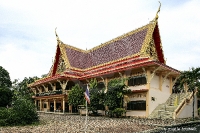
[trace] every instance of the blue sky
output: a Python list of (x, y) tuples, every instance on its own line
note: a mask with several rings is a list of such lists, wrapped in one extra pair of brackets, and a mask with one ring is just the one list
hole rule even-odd
[[(147, 24), (154, 18), (159, 6), (158, 0), (103, 0), (99, 1), (95, 0), (62, 0), (58, 1), (54, 0), (16, 0), (8, 0), (10, 1), (0, 0), (0, 66), (3, 66), (10, 74), (12, 80), (17, 79), (21, 80), (25, 77), (40, 76), (48, 72), (52, 64), (52, 59), (54, 58), (56, 50), (56, 39), (54, 31), (57, 26), (57, 32), (60, 38), (64, 43), (69, 44), (82, 49), (89, 49), (123, 34)], [(161, 0), (162, 5), (158, 21), (165, 58), (167, 58), (167, 65), (179, 70), (187, 70), (191, 67), (199, 67), (200, 55), (200, 31), (200, 0)]]

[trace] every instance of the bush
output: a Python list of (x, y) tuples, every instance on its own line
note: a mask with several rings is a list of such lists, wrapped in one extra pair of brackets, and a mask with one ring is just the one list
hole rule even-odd
[(124, 108), (117, 108), (112, 111), (113, 113), (113, 115), (114, 113), (116, 117), (122, 116), (122, 114), (126, 112)]
[(23, 125), (31, 124), (39, 121), (39, 118), (34, 105), (31, 100), (27, 100), (27, 99), (20, 98), (15, 101), (13, 107), (11, 108), (0, 108), (0, 126), (4, 126)]
[(10, 112), (9, 114), (10, 109), (5, 108), (1, 107), (0, 110), (0, 126), (4, 126), (8, 125), (7, 120), (9, 116)]
[(34, 122), (37, 122), (39, 120), (35, 105), (33, 104), (31, 100), (23, 99), (25, 98), (19, 98), (21, 99), (17, 99), (14, 103), (13, 107), (10, 113), (11, 113), (9, 117), (9, 124), (14, 125), (23, 125), (30, 124)]

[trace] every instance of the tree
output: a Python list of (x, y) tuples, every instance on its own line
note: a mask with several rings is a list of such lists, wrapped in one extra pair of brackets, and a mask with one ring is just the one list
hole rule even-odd
[(187, 86), (189, 91), (193, 91), (196, 88), (198, 88), (199, 91), (198, 92), (200, 91), (200, 69), (199, 67), (197, 68), (192, 67), (189, 71), (185, 71), (181, 72), (181, 74), (179, 78), (175, 84), (174, 88), (177, 89), (183, 89), (186, 84)]
[(1, 65), (0, 68), (0, 88), (4, 87), (9, 88), (12, 86), (12, 82), (11, 82), (9, 74), (7, 70), (5, 70)]
[(122, 78), (120, 79), (113, 79), (109, 81), (108, 86), (108, 90), (105, 96), (105, 105), (107, 105), (108, 106), (110, 110), (114, 110), (116, 108), (122, 108), (123, 106), (123, 100), (124, 92), (125, 94), (126, 90), (124, 90), (126, 86), (124, 82), (126, 80)]
[(12, 105), (11, 104), (13, 94), (11, 90), (5, 87), (1, 87), (3, 88), (0, 88), (0, 107), (4, 107)]
[[(33, 102), (32, 97), (31, 99), (32, 94), (30, 90), (30, 88), (28, 88), (27, 84), (33, 83), (35, 79), (39, 79), (36, 77), (30, 78), (32, 77), (27, 78), (25, 77), (23, 81), (16, 80), (13, 82), (12, 89), (13, 93), (12, 102), (12, 107), (7, 109), (5, 108), (0, 109), (0, 119), (3, 119), (1, 120), (0, 121), (0, 126), (13, 125), (23, 125), (30, 124), (39, 120), (38, 118), (38, 114), (37, 114), (35, 105)], [(7, 89), (2, 90), (0, 87), (0, 95), (3, 94), (3, 98), (1, 95), (0, 98), (0, 104), (2, 104), (1, 102), (1, 98), (6, 101), (11, 101), (11, 99), (7, 100), (5, 98), (8, 91), (12, 91), (11, 90), (6, 88)]]
[(23, 97), (16, 99), (13, 104), (13, 107), (8, 110), (9, 112), (9, 117), (8, 117), (6, 122), (10, 125), (24, 125), (31, 124), (35, 122), (38, 122), (39, 120), (39, 119), (36, 109), (35, 105), (31, 100), (23, 98)]
[(196, 68), (192, 67), (189, 71), (183, 71), (180, 76), (178, 80), (175, 85), (176, 90), (178, 88), (185, 88), (183, 87), (187, 85), (189, 91), (193, 91), (193, 111), (192, 113), (193, 117), (193, 121), (194, 119), (194, 101), (195, 103), (194, 97), (195, 89), (199, 90), (198, 91), (197, 96), (200, 96), (200, 92), (199, 94), (200, 90), (200, 67)]
[(48, 74), (45, 74), (41, 75), (41, 78), (43, 78), (47, 77)]
[(26, 99), (32, 99), (32, 97), (33, 93), (27, 85), (33, 82), (38, 79), (40, 79), (36, 76), (34, 77), (28, 77), (30, 78), (25, 77), (20, 83), (20, 81), (15, 79), (13, 83), (12, 90), (13, 88), (14, 95), (13, 100), (16, 100), (17, 98), (22, 97)]
[(103, 109), (104, 107), (104, 99), (105, 93), (104, 95), (105, 86), (104, 88), (100, 88), (99, 89), (98, 84), (96, 79), (91, 79), (90, 83), (89, 81), (90, 95), (90, 106), (89, 104), (90, 109), (93, 113), (93, 114), (97, 115), (97, 110), (99, 109)]
[(75, 106), (76, 108), (78, 105), (82, 105), (83, 104), (85, 100), (84, 99), (84, 93), (83, 95), (84, 91), (78, 84), (75, 84), (75, 87), (74, 85), (69, 93), (68, 100), (68, 104), (71, 105)]
[(7, 107), (5, 106), (10, 105), (12, 98), (13, 93), (12, 92), (10, 89), (11, 85), (12, 87), (12, 82), (11, 82), (9, 74), (7, 70), (5, 70), (1, 65), (0, 68), (0, 107)]

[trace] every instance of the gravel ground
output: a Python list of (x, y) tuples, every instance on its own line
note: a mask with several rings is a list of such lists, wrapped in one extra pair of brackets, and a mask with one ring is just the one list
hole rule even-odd
[[(62, 115), (44, 114), (40, 114), (40, 116), (41, 124), (37, 126), (25, 126), (5, 127), (0, 127), (0, 133), (84, 133), (85, 129), (85, 116), (73, 115)], [(135, 121), (134, 119), (126, 118), (117, 118), (99, 117), (95, 117), (89, 116), (88, 118), (87, 125), (88, 123), (87, 129), (87, 133), (128, 133), (141, 132), (147, 130), (156, 128), (156, 126), (143, 124), (142, 122)]]

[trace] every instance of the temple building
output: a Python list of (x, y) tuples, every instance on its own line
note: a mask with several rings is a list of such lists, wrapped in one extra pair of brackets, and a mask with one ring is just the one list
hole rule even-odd
[[(54, 112), (59, 109), (63, 112), (75, 112), (75, 108), (73, 106), (69, 106), (67, 100), (69, 91), (76, 83), (81, 82), (85, 83), (89, 79), (96, 78), (100, 84), (103, 80), (106, 86), (111, 79), (120, 77), (120, 73), (125, 77), (130, 77), (126, 83), (129, 89), (131, 89), (132, 93), (128, 95), (130, 101), (124, 105), (127, 109), (126, 116), (142, 116), (147, 117), (154, 114), (156, 108), (173, 98), (172, 88), (180, 74), (179, 71), (167, 65), (164, 55), (158, 23), (158, 11), (155, 18), (146, 25), (122, 35), (100, 45), (88, 50), (83, 50), (69, 45), (62, 42), (56, 32), (57, 42), (57, 47), (54, 61), (47, 77), (37, 80), (31, 84), (28, 85), (35, 94), (33, 97), (37, 106), (39, 111), (50, 112)], [(180, 101), (181, 105), (176, 106), (173, 112), (173, 117), (181, 117), (181, 111), (184, 112), (183, 107), (187, 106), (185, 102)], [(157, 116), (163, 113), (157, 111), (155, 116)]]

